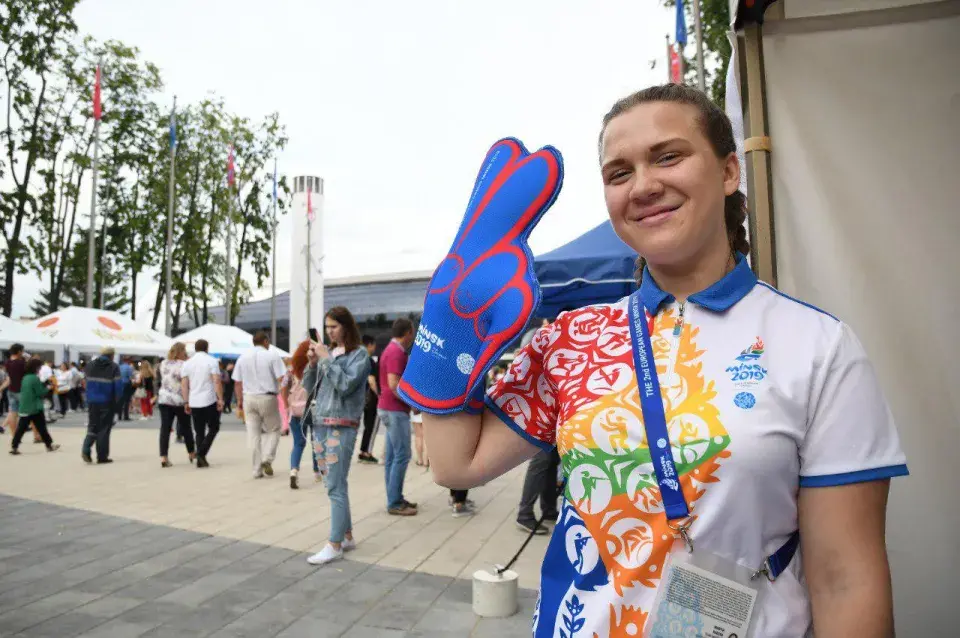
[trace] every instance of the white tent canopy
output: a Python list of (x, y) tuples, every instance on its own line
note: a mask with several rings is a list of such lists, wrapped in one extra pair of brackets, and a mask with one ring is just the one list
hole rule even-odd
[(110, 311), (73, 306), (58, 311), (31, 322), (31, 326), (41, 332), (53, 342), (69, 350), (71, 359), (76, 359), (80, 353), (98, 353), (103, 346), (112, 346), (118, 355), (164, 356), (168, 351), (173, 341), (161, 333), (139, 325), (133, 320), (118, 313)]
[(45, 334), (31, 326), (0, 315), (0, 347), (8, 348), (15, 343), (23, 345), (27, 351), (46, 352), (57, 352), (63, 349), (61, 344), (53, 341)]
[[(192, 352), (196, 341), (202, 339), (206, 340), (209, 345), (208, 353), (213, 356), (236, 357), (253, 349), (253, 335), (235, 326), (230, 326), (219, 324), (209, 323), (177, 336), (174, 340), (184, 343), (187, 347), (188, 351)], [(278, 353), (283, 357), (289, 356), (288, 352), (271, 345), (270, 350)]]

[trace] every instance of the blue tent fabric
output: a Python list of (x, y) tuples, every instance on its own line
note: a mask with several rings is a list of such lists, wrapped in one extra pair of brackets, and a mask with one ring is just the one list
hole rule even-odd
[(616, 235), (610, 222), (606, 221), (586, 233), (559, 248), (536, 257), (534, 267), (542, 292), (542, 302), (536, 313), (538, 317), (553, 318), (563, 310), (599, 303), (610, 303), (630, 294), (637, 288), (633, 275), (637, 254)]

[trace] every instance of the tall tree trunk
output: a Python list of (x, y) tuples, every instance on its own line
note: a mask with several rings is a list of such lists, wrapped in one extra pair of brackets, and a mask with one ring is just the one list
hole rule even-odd
[[(181, 308), (183, 297), (184, 287), (181, 287), (176, 293), (175, 311), (172, 315), (172, 320), (171, 331), (176, 332), (179, 328), (179, 323)], [(179, 277), (181, 281), (184, 280), (186, 269), (187, 260), (184, 256), (181, 265)]]
[[(69, 232), (66, 237), (64, 252), (62, 253), (54, 286), (55, 292), (53, 297), (55, 304), (52, 308), (51, 312), (59, 309), (62, 292), (65, 273), (65, 265), (69, 255), (72, 245), (73, 233), (77, 209), (77, 201), (79, 198), (79, 192), (85, 170), (79, 168), (77, 175), (75, 184), (77, 197), (73, 199), (73, 205), (70, 214), (70, 219)], [(92, 142), (88, 142), (86, 151), (88, 152)], [(67, 202), (67, 207), (70, 207), (70, 200), (68, 197)]]
[(151, 327), (153, 330), (157, 330), (157, 326), (160, 310), (161, 301), (164, 297), (166, 290), (167, 283), (165, 274), (166, 270), (166, 266), (164, 262), (163, 266), (163, 270), (159, 278), (159, 284), (157, 290), (153, 312)]
[[(3, 314), (11, 317), (14, 288), (14, 278), (20, 251), (20, 236), (26, 211), (27, 199), (27, 191), (32, 173), (37, 160), (39, 144), (32, 143), (27, 155), (22, 182), (16, 179), (15, 169), (10, 172), (17, 186), (17, 209), (12, 233), (7, 239), (7, 252), (4, 265), (4, 279), (2, 306)], [(37, 142), (37, 132), (39, 121), (45, 102), (45, 97), (47, 86), (47, 78), (43, 76), (38, 100), (29, 134), (31, 142)], [(14, 157), (13, 145), (9, 144), (8, 148), (9, 166), (13, 169), (17, 163)]]

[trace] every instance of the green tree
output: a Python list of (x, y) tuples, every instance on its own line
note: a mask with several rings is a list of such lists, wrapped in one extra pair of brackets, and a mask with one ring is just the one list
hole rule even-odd
[[(232, 214), (228, 218), (240, 229), (234, 228), (233, 236), (237, 239), (234, 279), (231, 290), (229, 323), (232, 324), (241, 304), (246, 302), (252, 292), (243, 276), (244, 264), (249, 263), (253, 270), (259, 288), (269, 275), (269, 260), (271, 248), (271, 236), (274, 231), (272, 205), (272, 159), (285, 147), (287, 140), (284, 127), (279, 124), (279, 116), (275, 113), (268, 116), (255, 128), (245, 119), (234, 119), (232, 137), (236, 145), (236, 198), (231, 209)], [(278, 215), (286, 212), (286, 198), (280, 199), (279, 192), (286, 192), (286, 181), (278, 185)]]
[(66, 52), (66, 43), (77, 30), (71, 14), (78, 0), (5, 0), (0, 6), (0, 97), (6, 104), (5, 124), (0, 136), (3, 153), (0, 162), (0, 184), (4, 184), (0, 198), (0, 217), (6, 249), (3, 258), (3, 285), (0, 312), (11, 315), (16, 275), (33, 271), (43, 250), (42, 243), (24, 232), (38, 220), (41, 207), (51, 205), (49, 172), (38, 187), (34, 178), (59, 141), (56, 131), (56, 108), (51, 108), (51, 99), (56, 100), (55, 85), (59, 77), (58, 69)]
[[(704, 62), (706, 69), (706, 85), (708, 94), (723, 109), (725, 102), (725, 84), (726, 74), (732, 51), (727, 35), (730, 29), (730, 21), (728, 0), (700, 0), (701, 14), (701, 24), (703, 35)], [(696, 36), (694, 25), (693, 4), (690, 0), (686, 0), (684, 5), (688, 30), (687, 48), (684, 52), (685, 70), (684, 79), (687, 84), (696, 85), (698, 72), (696, 57)], [(665, 7), (675, 7), (676, 0), (664, 0)]]

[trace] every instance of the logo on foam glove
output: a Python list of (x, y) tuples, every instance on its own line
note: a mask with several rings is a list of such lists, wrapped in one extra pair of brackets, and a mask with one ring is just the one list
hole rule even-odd
[(445, 358), (440, 351), (444, 349), (445, 339), (425, 326), (422, 322), (418, 328), (415, 340), (414, 345), (419, 348), (425, 353), (431, 353), (441, 358)]
[[(421, 323), (418, 328), (414, 343), (415, 347), (419, 348), (423, 352), (443, 359), (447, 358), (441, 353), (444, 348), (446, 339), (428, 328), (425, 324)], [(459, 371), (467, 376), (472, 372), (475, 365), (475, 361), (474, 357), (467, 353), (460, 353), (456, 359), (456, 364)]]

